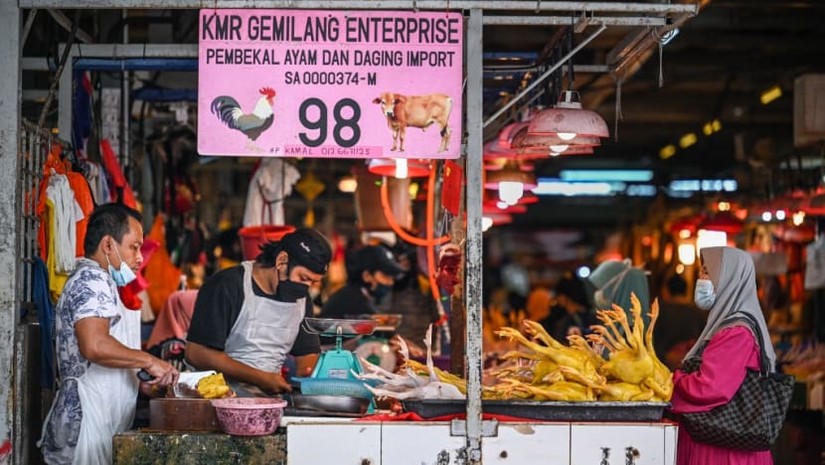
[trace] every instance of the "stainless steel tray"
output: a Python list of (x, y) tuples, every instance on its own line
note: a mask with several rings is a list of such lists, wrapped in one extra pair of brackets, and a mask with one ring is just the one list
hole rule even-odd
[[(570, 402), (511, 400), (482, 400), (482, 411), (486, 413), (547, 421), (657, 421), (662, 419), (664, 411), (670, 404), (657, 402)], [(416, 413), (425, 419), (448, 415), (462, 414), (466, 412), (466, 400), (406, 400), (402, 402), (405, 411)]]
[(288, 400), (289, 406), (295, 409), (304, 411), (309, 410), (321, 413), (340, 413), (357, 414), (362, 415), (366, 413), (370, 403), (370, 399), (346, 396), (318, 395), (291, 394)]

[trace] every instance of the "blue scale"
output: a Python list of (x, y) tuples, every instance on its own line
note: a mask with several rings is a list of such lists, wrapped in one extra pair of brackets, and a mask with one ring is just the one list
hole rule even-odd
[[(308, 332), (328, 337), (335, 337), (335, 347), (320, 354), (319, 359), (309, 379), (309, 383), (302, 382), (302, 393), (307, 394), (306, 388), (318, 389), (314, 394), (339, 395), (355, 395), (351, 391), (363, 391), (362, 381), (358, 380), (355, 375), (363, 373), (363, 369), (356, 355), (352, 351), (346, 350), (342, 347), (343, 337), (370, 336), (376, 328), (376, 321), (369, 319), (338, 319), (304, 318), (304, 327)], [(373, 398), (366, 413), (374, 413), (375, 403)]]

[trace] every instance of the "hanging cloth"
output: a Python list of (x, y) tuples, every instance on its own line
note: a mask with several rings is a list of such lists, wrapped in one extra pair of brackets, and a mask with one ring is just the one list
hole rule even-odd
[(68, 178), (64, 175), (52, 173), (46, 191), (47, 199), (52, 202), (55, 223), (54, 250), (56, 255), (53, 262), (56, 267), (56, 271), (68, 274), (74, 269), (77, 246), (77, 222), (84, 218), (83, 212), (75, 199), (74, 193), (69, 184)]
[(120, 202), (129, 207), (135, 209), (137, 208), (136, 198), (123, 173), (120, 165), (116, 158), (110, 143), (106, 138), (100, 141), (101, 155), (101, 159), (105, 170), (110, 179), (115, 192), (112, 200)]
[(293, 186), (301, 177), (300, 172), (292, 165), (279, 158), (265, 158), (258, 169), (253, 175), (249, 187), (243, 222), (243, 226), (252, 226), (265, 224), (280, 225), (285, 224), (283, 204), (284, 206), (284, 199), (292, 193)]
[(35, 257), (32, 272), (32, 298), (35, 305), (40, 326), (40, 388), (54, 390), (55, 382), (55, 375), (54, 320), (54, 311), (52, 303), (49, 299), (48, 274), (45, 263), (39, 258)]
[(57, 271), (55, 245), (55, 235), (56, 229), (55, 224), (54, 205), (52, 201), (47, 199), (45, 202), (45, 207), (44, 220), (41, 224), (41, 230), (45, 230), (45, 237), (47, 237), (45, 258), (50, 295), (53, 302), (57, 301), (69, 277), (67, 273), (61, 273)]
[(42, 226), (47, 224), (45, 215), (47, 192), (53, 174), (65, 176), (75, 201), (81, 213), (75, 216), (80, 218), (75, 223), (75, 248), (74, 257), (81, 257), (85, 255), (83, 244), (85, 238), (89, 216), (94, 209), (95, 203), (90, 187), (84, 175), (70, 170), (67, 162), (61, 160), (62, 147), (58, 144), (54, 144), (44, 166), (44, 177), (38, 188), (38, 198), (37, 213), (40, 219), (41, 226), (38, 231), (38, 243), (42, 260), (47, 261), (48, 239), (46, 235), (48, 228)]
[(99, 205), (105, 204), (111, 201), (109, 194), (109, 191), (105, 176), (99, 164), (89, 161), (85, 161), (82, 167), (84, 175), (88, 183), (93, 200), (93, 202)]
[(94, 209), (95, 205), (89, 184), (85, 177), (81, 173), (71, 172), (66, 175), (71, 189), (74, 194), (76, 204), (80, 210), (80, 219), (76, 221), (75, 225), (76, 231), (76, 249), (75, 256), (80, 257), (85, 256), (84, 243), (87, 230), (89, 217)]

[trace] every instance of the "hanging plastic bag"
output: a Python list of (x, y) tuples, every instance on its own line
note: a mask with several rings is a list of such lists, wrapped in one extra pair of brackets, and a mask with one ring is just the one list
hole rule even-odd
[(148, 293), (152, 310), (156, 316), (160, 312), (169, 296), (176, 291), (180, 283), (180, 278), (182, 271), (173, 264), (167, 250), (164, 229), (164, 223), (162, 215), (157, 215), (155, 219), (151, 230), (147, 238), (156, 241), (161, 246), (153, 253), (144, 270), (144, 275), (149, 283)]

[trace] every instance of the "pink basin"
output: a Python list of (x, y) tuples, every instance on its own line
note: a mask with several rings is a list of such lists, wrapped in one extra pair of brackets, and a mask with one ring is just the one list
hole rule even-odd
[(260, 436), (274, 433), (279, 425), (283, 410), (287, 403), (281, 399), (259, 398), (228, 398), (226, 399), (216, 399), (211, 401), (216, 410), (218, 420), (224, 432), (231, 435), (248, 436)]

